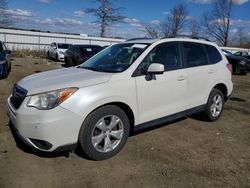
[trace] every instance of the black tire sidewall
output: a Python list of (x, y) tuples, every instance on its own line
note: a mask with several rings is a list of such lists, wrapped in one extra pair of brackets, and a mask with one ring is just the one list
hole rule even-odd
[[(224, 109), (224, 101), (225, 101), (223, 93), (219, 90), (215, 88), (211, 91), (211, 92), (209, 96), (208, 101), (206, 106), (206, 110), (205, 113), (208, 120), (212, 122), (218, 120), (222, 114)], [(210, 109), (213, 101), (214, 96), (216, 95), (219, 94), (222, 98), (222, 109), (219, 115), (215, 117), (212, 116), (211, 111)]]
[[(108, 105), (108, 106), (101, 107), (90, 114), (87, 117), (83, 123), (79, 134), (79, 141), (81, 148), (86, 155), (91, 159), (96, 160), (104, 160), (109, 158), (115, 155), (122, 149), (126, 142), (129, 135), (129, 121), (127, 116), (125, 112), (120, 108), (116, 106), (112, 105)], [(121, 120), (123, 124), (124, 128), (123, 138), (122, 139), (118, 146), (113, 150), (109, 152), (105, 153), (100, 152), (96, 150), (92, 144), (92, 142), (91, 138), (93, 129), (96, 123), (102, 118), (108, 115), (114, 115), (118, 116)]]

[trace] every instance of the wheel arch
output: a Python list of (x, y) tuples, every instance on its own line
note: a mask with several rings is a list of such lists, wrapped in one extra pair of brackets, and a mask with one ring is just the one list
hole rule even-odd
[(219, 83), (217, 84), (212, 88), (214, 89), (215, 88), (219, 90), (223, 93), (225, 101), (227, 101), (228, 97), (228, 90), (225, 84), (223, 83)]
[(135, 123), (135, 116), (133, 111), (129, 105), (123, 102), (117, 101), (115, 102), (111, 102), (103, 104), (95, 108), (89, 113), (87, 114), (90, 114), (96, 110), (100, 108), (105, 106), (112, 105), (116, 106), (120, 108), (124, 111), (127, 116), (129, 120), (130, 128), (130, 130), (133, 130)]

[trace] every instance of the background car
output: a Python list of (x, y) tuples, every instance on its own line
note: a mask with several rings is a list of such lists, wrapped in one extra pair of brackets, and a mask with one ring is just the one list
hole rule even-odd
[(234, 55), (239, 56), (246, 57), (244, 58), (250, 59), (250, 54), (249, 56), (248, 52), (243, 52), (239, 51), (239, 52), (234, 53)]
[(69, 66), (73, 66), (78, 65), (84, 62), (99, 52), (103, 49), (101, 46), (97, 45), (72, 45), (65, 53), (65, 65), (69, 67)]
[(225, 55), (227, 58), (230, 64), (232, 65), (233, 71), (232, 73), (235, 74), (243, 74), (243, 75), (247, 73), (248, 72), (250, 67), (249, 68), (250, 64), (250, 60), (249, 60), (246, 58), (239, 56), (237, 56), (230, 52), (226, 50), (222, 50)]
[(0, 77), (3, 77), (8, 76), (9, 73), (11, 69), (11, 59), (10, 57), (11, 51), (7, 49), (6, 45), (2, 42), (0, 40)]
[(53, 59), (59, 61), (64, 61), (64, 54), (67, 49), (71, 46), (71, 44), (63, 43), (52, 43), (49, 47), (47, 52), (47, 56), (49, 59)]

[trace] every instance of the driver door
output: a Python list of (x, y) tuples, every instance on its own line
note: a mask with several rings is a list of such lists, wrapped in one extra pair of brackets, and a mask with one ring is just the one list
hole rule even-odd
[[(180, 54), (180, 45), (175, 42), (170, 42), (166, 43), (160, 44), (153, 49), (145, 58), (141, 63), (137, 69), (134, 76), (136, 84), (137, 94), (138, 107), (139, 111), (139, 117), (140, 123), (143, 123), (160, 118), (183, 111), (185, 110), (187, 103), (185, 100), (186, 96), (187, 86), (187, 73), (185, 69), (182, 69), (182, 62)], [(162, 75), (147, 75), (146, 71), (151, 63), (159, 63), (164, 65), (165, 71)]]

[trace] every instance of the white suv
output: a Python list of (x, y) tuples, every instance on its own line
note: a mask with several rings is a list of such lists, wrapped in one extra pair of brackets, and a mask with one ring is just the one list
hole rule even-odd
[(87, 156), (95, 160), (101, 160), (109, 158), (119, 152), (125, 144), (130, 132), (169, 121), (201, 111), (209, 121), (215, 121), (221, 116), (225, 102), (231, 93), (233, 88), (231, 77), (231, 67), (226, 58), (216, 44), (203, 40), (176, 37), (156, 40), (141, 40), (137, 39), (114, 45), (102, 51), (81, 65), (73, 68), (62, 69), (31, 75), (21, 80), (14, 86), (13, 91), (8, 100), (9, 114), (15, 133), (27, 144), (37, 149), (50, 152), (54, 151), (73, 150), (78, 144)]

